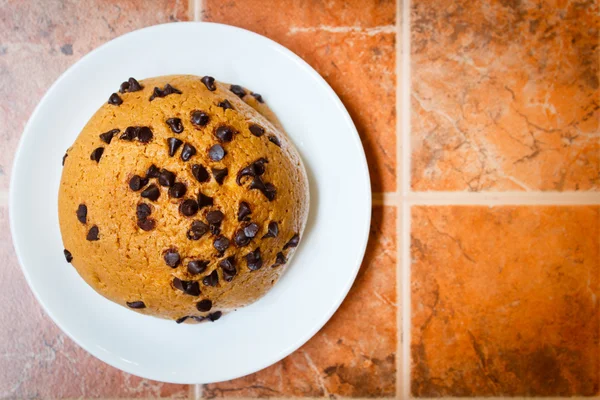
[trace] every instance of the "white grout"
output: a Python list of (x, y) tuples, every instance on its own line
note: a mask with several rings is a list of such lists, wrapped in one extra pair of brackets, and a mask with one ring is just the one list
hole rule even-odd
[(410, 206), (407, 202), (402, 205), (401, 231), (399, 235), (401, 257), (402, 275), (401, 273), (402, 313), (403, 317), (402, 324), (402, 367), (403, 375), (401, 376), (402, 398), (409, 399), (411, 390), (410, 386), (411, 380), (411, 374), (410, 370), (411, 366), (411, 356), (410, 352), (411, 338), (411, 275), (410, 238), (411, 221)]
[(203, 5), (203, 0), (192, 0), (193, 2), (193, 15), (194, 21), (202, 21), (202, 14), (204, 3)]
[[(392, 204), (397, 205), (401, 204), (401, 197), (398, 192), (402, 186), (402, 167), (403, 163), (401, 162), (403, 141), (401, 136), (403, 111), (402, 110), (402, 92), (403, 86), (400, 82), (402, 76), (402, 62), (403, 58), (402, 47), (403, 43), (402, 26), (402, 0), (397, 0), (396, 5), (396, 40), (395, 45), (396, 99), (395, 103), (396, 109), (396, 187), (396, 192), (390, 193), (382, 193), (381, 201), (383, 205)], [(403, 337), (404, 304), (402, 292), (402, 236), (400, 235), (403, 218), (403, 214), (401, 209), (396, 209), (396, 243), (397, 249), (396, 272), (396, 301), (397, 305), (396, 322), (397, 331), (396, 336), (397, 343), (396, 344), (396, 398), (403, 398), (403, 378), (405, 374), (404, 366)], [(376, 204), (375, 195), (373, 199), (373, 204)]]
[(438, 205), (442, 206), (461, 205), (487, 205), (491, 206), (514, 205), (534, 206), (537, 205), (600, 205), (600, 192), (483, 192), (410, 192), (404, 199), (412, 205)]
[(193, 397), (191, 397), (195, 400), (201, 400), (203, 396), (203, 385), (199, 384), (195, 384), (194, 386), (193, 384)]
[(402, 144), (401, 148), (402, 152), (400, 163), (401, 167), (400, 171), (402, 185), (397, 188), (405, 195), (409, 193), (411, 185), (411, 178), (410, 174), (411, 164), (411, 109), (410, 105), (411, 99), (411, 43), (410, 20), (410, 0), (402, 0), (402, 52), (401, 87), (401, 101), (402, 107), (400, 116), (402, 127), (400, 134)]
[(396, 33), (396, 25), (391, 25), (379, 26), (368, 28), (349, 26), (337, 26), (319, 25), (312, 27), (303, 27), (291, 26), (289, 29), (288, 34), (292, 34), (323, 31), (321, 32), (340, 33), (355, 33), (364, 34), (368, 36), (371, 36), (384, 33)]

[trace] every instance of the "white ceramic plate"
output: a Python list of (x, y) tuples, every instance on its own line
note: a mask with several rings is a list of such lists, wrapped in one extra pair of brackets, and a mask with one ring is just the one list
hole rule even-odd
[[(178, 23), (151, 27), (124, 35), (94, 50), (65, 72), (49, 90), (34, 112), (24, 131), (15, 160), (10, 193), (10, 223), (17, 255), (32, 291), (54, 322), (78, 344), (99, 359), (124, 371), (150, 379), (178, 383), (206, 383), (233, 379), (262, 369), (285, 357), (310, 339), (332, 316), (350, 289), (362, 260), (368, 237), (371, 207), (370, 182), (364, 152), (353, 122), (333, 90), (310, 66), (290, 51), (270, 40), (245, 30), (219, 24), (197, 23)], [(254, 304), (223, 317), (218, 322), (188, 325), (137, 314), (103, 298), (87, 285), (64, 259), (57, 213), (57, 196), (61, 172), (61, 158), (87, 121), (122, 81), (131, 76), (140, 79), (167, 74), (211, 75), (222, 81), (240, 84), (260, 93), (275, 112), (301, 153), (309, 174), (311, 201), (308, 225), (297, 252), (284, 276), (266, 296)]]

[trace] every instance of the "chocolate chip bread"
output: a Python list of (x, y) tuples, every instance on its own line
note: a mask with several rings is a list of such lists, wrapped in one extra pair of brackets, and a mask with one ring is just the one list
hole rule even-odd
[(307, 177), (299, 155), (261, 96), (239, 86), (217, 82), (212, 77), (182, 76), (177, 75), (147, 79), (139, 82), (132, 78), (121, 84), (119, 93), (113, 93), (87, 124), (63, 159), (64, 166), (59, 195), (59, 217), (66, 258), (89, 285), (108, 299), (142, 313), (184, 322), (195, 322), (218, 319), (224, 312), (250, 304), (265, 294), (280, 277), (299, 243), (307, 218), (309, 197)]

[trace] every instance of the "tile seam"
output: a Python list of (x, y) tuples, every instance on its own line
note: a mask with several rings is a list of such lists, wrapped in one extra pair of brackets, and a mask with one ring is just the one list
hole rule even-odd
[(400, 118), (401, 125), (400, 134), (400, 161), (397, 166), (399, 183), (397, 190), (401, 193), (397, 202), (399, 217), (397, 221), (398, 225), (397, 235), (398, 261), (400, 268), (398, 281), (401, 309), (401, 324), (399, 329), (400, 339), (401, 364), (399, 368), (401, 372), (400, 379), (400, 398), (409, 400), (410, 396), (410, 342), (411, 338), (410, 321), (411, 315), (410, 278), (410, 206), (405, 195), (410, 192), (410, 131), (411, 127), (410, 120), (410, 93), (411, 89), (410, 52), (410, 14), (411, 0), (399, 0), (402, 6), (401, 13), (401, 59), (400, 74), (401, 82), (400, 87), (401, 103)]
[[(395, 386), (396, 398), (403, 398), (402, 390), (403, 374), (402, 328), (403, 314), (402, 292), (401, 281), (402, 272), (401, 249), (401, 239), (400, 232), (402, 217), (402, 210), (400, 206), (402, 199), (401, 193), (402, 181), (402, 120), (402, 75), (403, 55), (402, 48), (403, 44), (402, 39), (402, 10), (403, 0), (396, 0), (396, 19), (395, 64), (394, 72), (396, 76), (395, 99), (396, 120), (395, 129), (396, 151), (396, 192), (382, 192), (382, 205), (393, 205), (397, 207), (395, 211), (396, 213), (395, 225), (396, 231), (396, 264), (395, 272), (396, 282), (396, 354), (395, 361), (396, 365)], [(376, 204), (375, 197), (373, 203)]]

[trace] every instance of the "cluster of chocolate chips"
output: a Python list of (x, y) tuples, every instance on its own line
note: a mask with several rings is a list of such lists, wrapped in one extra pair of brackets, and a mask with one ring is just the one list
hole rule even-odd
[[(131, 126), (126, 128), (125, 132), (120, 136), (120, 140), (130, 141), (137, 140), (141, 143), (149, 143), (153, 137), (153, 133), (150, 127), (144, 126)], [(108, 145), (112, 142), (113, 137), (120, 133), (120, 129), (112, 129), (99, 135), (100, 140)], [(98, 147), (93, 150), (90, 156), (90, 159), (99, 163), (105, 149), (104, 147)], [(68, 154), (65, 154), (63, 161), (64, 166), (64, 160)]]
[(166, 84), (163, 89), (161, 89), (157, 87), (154, 88), (153, 93), (150, 97), (148, 101), (152, 101), (156, 98), (162, 98), (167, 96), (171, 94), (182, 94), (182, 92), (169, 84)]
[[(230, 91), (237, 95), (239, 97), (243, 99), (243, 98), (247, 93), (245, 89), (242, 86), (238, 85), (231, 85), (230, 87)], [(250, 91), (250, 95), (254, 97), (259, 103), (264, 103), (264, 101), (261, 95), (257, 93), (251, 92)]]
[[(120, 86), (119, 91), (122, 94), (128, 92), (133, 92), (142, 90), (143, 86), (134, 78), (130, 77), (128, 81), (123, 82)], [(108, 100), (108, 104), (118, 106), (122, 104), (123, 102), (122, 98), (116, 93), (112, 93)]]
[(167, 145), (169, 150), (168, 152), (170, 157), (174, 156), (179, 148), (183, 145), (183, 148), (180, 156), (182, 160), (186, 162), (193, 156), (197, 153), (196, 148), (192, 145), (188, 143), (185, 143), (179, 139), (175, 138), (176, 137), (172, 137), (167, 139)]
[(249, 186), (250, 189), (257, 189), (270, 201), (275, 200), (277, 190), (273, 184), (264, 182), (261, 177), (265, 172), (265, 165), (269, 161), (265, 158), (260, 158), (238, 171), (236, 182), (241, 186), (245, 177), (252, 177), (251, 183)]

